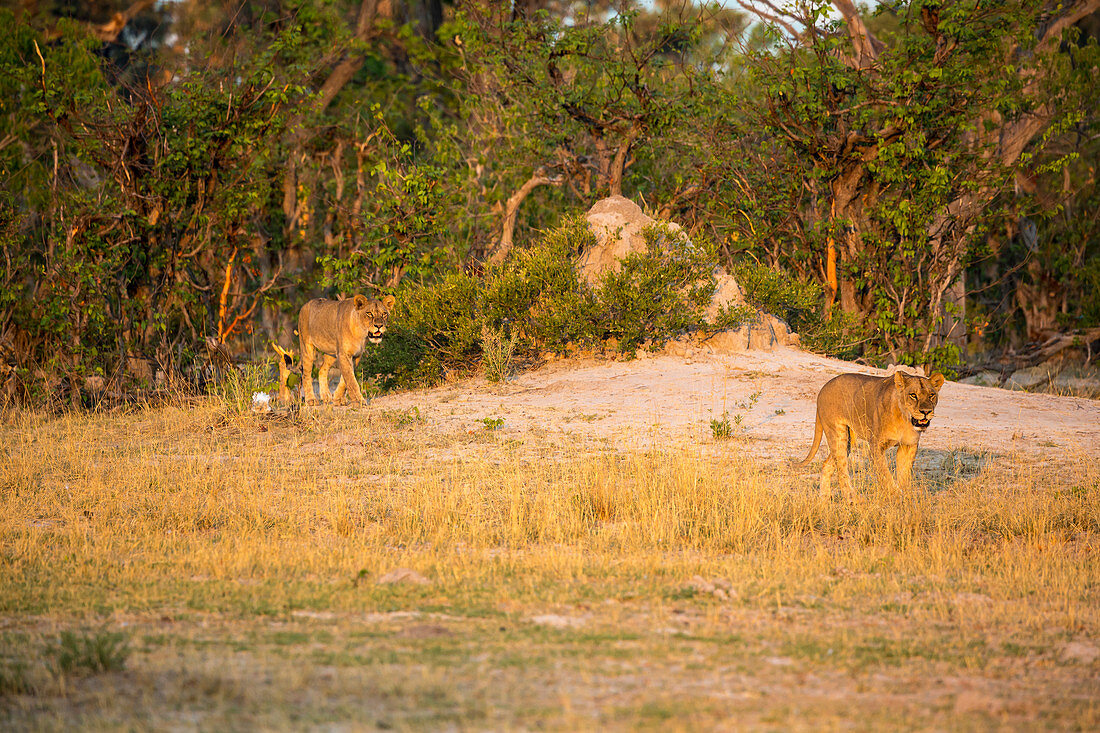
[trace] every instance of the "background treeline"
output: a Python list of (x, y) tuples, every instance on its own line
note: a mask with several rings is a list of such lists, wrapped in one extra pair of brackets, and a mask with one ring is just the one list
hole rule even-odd
[[(524, 321), (538, 297), (513, 298), (519, 311), (481, 307), (477, 295), (524, 271), (519, 252), (540, 263), (551, 250), (565, 259), (585, 238), (571, 218), (604, 196), (621, 192), (655, 215), (677, 221), (770, 306), (796, 318), (818, 347), (843, 355), (960, 364), (965, 358), (1100, 324), (1100, 239), (1097, 1), (898, 0), (859, 10), (847, 0), (725, 6), (672, 2), (442, 2), (438, 0), (274, 0), (41, 2), (6, 2), (0, 14), (0, 368), (9, 400), (65, 392), (76, 397), (89, 376), (121, 385), (193, 376), (208, 336), (239, 352), (262, 348), (269, 337), (291, 344), (292, 317), (303, 300), (318, 294), (393, 292), (399, 296), (394, 352), (375, 358), (381, 369), (433, 378), (444, 365), (419, 368), (450, 312), (479, 309), (461, 325), (467, 335)], [(561, 287), (576, 308), (544, 307), (561, 333), (530, 347), (560, 346), (570, 332), (607, 335), (569, 322), (587, 297), (571, 283)], [(670, 280), (656, 276), (632, 282), (620, 312), (658, 319), (653, 309), (635, 308)]]

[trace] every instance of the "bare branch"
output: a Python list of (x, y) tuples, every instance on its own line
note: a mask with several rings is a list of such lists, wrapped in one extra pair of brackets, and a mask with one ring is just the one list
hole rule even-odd
[(851, 0), (833, 0), (833, 5), (842, 14), (855, 54), (856, 67), (860, 69), (870, 68), (877, 62), (880, 52), (885, 49), (885, 45), (874, 36), (866, 26), (858, 11)]
[[(319, 111), (324, 111), (336, 96), (351, 79), (362, 65), (363, 57), (361, 53), (353, 53), (336, 66), (323, 84), (319, 92)], [(366, 43), (373, 35), (374, 22), (377, 16), (379, 0), (363, 0), (358, 13), (355, 40)]]
[(564, 179), (560, 177), (552, 178), (547, 175), (545, 169), (540, 167), (532, 175), (507, 201), (505, 206), (501, 237), (488, 261), (492, 265), (498, 265), (503, 262), (513, 246), (513, 236), (518, 210), (524, 199), (537, 187), (543, 185), (553, 185), (560, 186)]
[(1068, 28), (1084, 18), (1100, 10), (1100, 0), (1083, 0), (1074, 5), (1063, 15), (1054, 20), (1043, 32), (1037, 43), (1035, 50), (1041, 52), (1060, 42), (1062, 34)]
[[(799, 30), (792, 25), (790, 13), (779, 8), (767, 0), (737, 0), (743, 9), (765, 21), (773, 23), (783, 28), (794, 40), (802, 39), (806, 34), (806, 30)], [(765, 6), (772, 12), (765, 12), (758, 7), (757, 2)]]

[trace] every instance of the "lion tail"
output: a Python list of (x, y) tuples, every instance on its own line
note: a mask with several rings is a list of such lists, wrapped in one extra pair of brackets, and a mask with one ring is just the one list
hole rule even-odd
[(823, 432), (823, 426), (819, 416), (815, 418), (815, 430), (812, 445), (806, 458), (799, 462), (792, 459), (792, 464), (796, 467), (805, 467), (813, 460), (818, 450)]

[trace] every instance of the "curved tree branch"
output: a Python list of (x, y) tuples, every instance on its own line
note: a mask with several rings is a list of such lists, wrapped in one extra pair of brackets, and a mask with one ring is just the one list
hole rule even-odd
[(492, 265), (498, 265), (504, 261), (513, 246), (513, 240), (514, 230), (519, 208), (526, 197), (537, 187), (543, 185), (555, 185), (560, 186), (563, 182), (563, 178), (552, 178), (547, 175), (545, 169), (540, 167), (507, 201), (505, 205), (501, 237), (487, 261)]

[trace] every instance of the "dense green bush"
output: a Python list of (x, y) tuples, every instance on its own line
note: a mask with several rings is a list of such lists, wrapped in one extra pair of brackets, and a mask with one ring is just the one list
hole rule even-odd
[(751, 259), (744, 259), (733, 266), (734, 274), (748, 301), (755, 306), (784, 320), (797, 332), (816, 329), (822, 322), (823, 291), (821, 285), (815, 282), (798, 279), (783, 270), (769, 267)]
[(543, 236), (532, 248), (514, 251), (510, 261), (479, 276), (463, 272), (449, 272), (433, 284), (412, 286), (400, 291), (389, 334), (380, 346), (364, 355), (365, 373), (379, 377), (383, 388), (404, 387), (438, 381), (444, 368), (471, 372), (481, 361), (484, 328), (516, 341), (516, 355), (565, 350), (569, 345), (589, 346), (607, 339), (616, 339), (620, 352), (631, 353), (648, 340), (657, 343), (684, 331), (705, 326), (703, 312), (714, 292), (713, 247), (692, 243), (660, 226), (645, 232), (650, 251), (625, 258), (618, 273), (607, 273), (593, 290), (580, 282), (573, 261), (580, 251), (596, 242), (583, 217), (573, 217)]
[(841, 358), (854, 358), (863, 353), (870, 334), (869, 328), (857, 315), (846, 313), (837, 306), (828, 310), (824, 308), (823, 288), (818, 282), (796, 277), (782, 268), (771, 268), (755, 260), (747, 259), (736, 264), (732, 269), (749, 302), (757, 308), (783, 319), (800, 337), (801, 345), (805, 348)]

